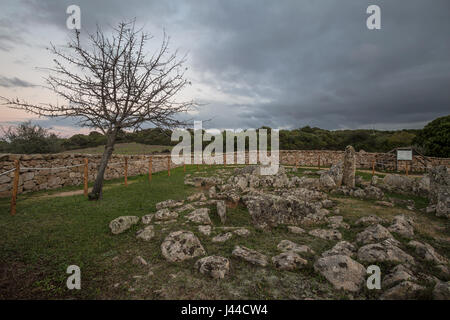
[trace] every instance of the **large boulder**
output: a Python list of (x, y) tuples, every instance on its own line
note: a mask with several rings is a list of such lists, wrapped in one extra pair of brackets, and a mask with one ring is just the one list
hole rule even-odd
[(399, 215), (394, 217), (393, 224), (388, 227), (389, 231), (397, 233), (403, 236), (408, 238), (412, 238), (414, 235), (414, 231), (413, 222), (412, 218), (407, 217), (404, 215)]
[(326, 173), (322, 173), (319, 179), (321, 188), (325, 190), (330, 190), (335, 188), (336, 187), (336, 183), (335, 182), (329, 173), (325, 172)]
[(131, 227), (133, 225), (138, 223), (139, 221), (139, 217), (135, 216), (122, 216), (115, 219), (110, 222), (109, 227), (112, 233), (115, 234), (119, 234), (125, 231)]
[(373, 244), (369, 244), (359, 248), (357, 255), (359, 261), (368, 263), (381, 262), (401, 263), (410, 264), (408, 265), (414, 264), (414, 258), (402, 250), (397, 246), (398, 242), (393, 239), (387, 239), (379, 243)]
[(421, 258), (427, 261), (432, 262), (439, 265), (440, 264), (444, 264), (444, 265), (448, 263), (447, 259), (436, 252), (436, 251), (432, 246), (427, 243), (423, 243), (416, 241), (410, 241), (407, 245), (414, 248), (417, 255)]
[(181, 230), (181, 231), (172, 232), (165, 238), (161, 245), (161, 250), (164, 257), (169, 261), (174, 262), (178, 262), (193, 258), (199, 256), (205, 255), (206, 253), (204, 249), (199, 240), (192, 232), (188, 231)]
[(379, 224), (375, 224), (377, 225), (372, 225), (368, 227), (363, 231), (357, 234), (356, 239), (357, 242), (364, 245), (367, 244), (372, 243), (376, 243), (386, 239), (392, 238), (392, 235), (386, 228)]
[(343, 177), (343, 162), (341, 161), (337, 163), (332, 165), (330, 169), (327, 172), (328, 175), (332, 178), (334, 182), (337, 187), (341, 186)]
[(236, 246), (232, 252), (232, 255), (238, 258), (242, 259), (255, 265), (264, 266), (262, 267), (267, 266), (268, 262), (267, 256), (266, 256), (259, 252), (248, 248), (243, 246)]
[(243, 201), (247, 208), (255, 226), (262, 229), (274, 227), (280, 224), (285, 224), (298, 225), (306, 220), (316, 218), (320, 220), (323, 216), (327, 214), (327, 210), (321, 208), (321, 203), (317, 199), (325, 197), (322, 193), (315, 191), (300, 188), (294, 191), (277, 195), (266, 193), (251, 193), (243, 197)]
[(228, 259), (220, 256), (209, 256), (200, 259), (196, 262), (195, 266), (199, 271), (200, 273), (208, 275), (215, 279), (223, 279), (229, 272), (230, 267), (230, 263)]
[(351, 146), (347, 146), (345, 150), (343, 168), (343, 170), (342, 185), (350, 188), (354, 188), (355, 187), (355, 183), (356, 161), (356, 154), (354, 148)]
[(365, 282), (366, 270), (361, 264), (349, 257), (344, 255), (333, 255), (331, 256), (321, 257), (315, 262), (314, 267), (315, 271), (318, 272), (326, 278), (337, 289), (342, 289), (347, 291), (356, 292), (360, 290)]

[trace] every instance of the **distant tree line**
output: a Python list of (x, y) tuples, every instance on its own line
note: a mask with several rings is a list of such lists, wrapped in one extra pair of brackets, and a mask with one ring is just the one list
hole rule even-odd
[[(292, 130), (280, 130), (280, 150), (342, 150), (348, 145), (354, 146), (357, 151), (362, 150), (369, 152), (387, 152), (398, 147), (414, 146), (418, 151), (427, 156), (444, 157), (450, 157), (450, 115), (433, 120), (422, 129), (413, 129), (390, 131), (360, 129), (354, 130), (339, 130), (331, 131), (309, 126)], [(76, 134), (69, 138), (60, 138), (50, 131), (30, 122), (26, 122), (4, 131), (3, 136), (0, 140), (0, 153), (53, 153), (99, 146), (106, 144), (106, 136), (94, 131), (86, 135), (82, 134)], [(117, 143), (133, 142), (150, 145), (158, 145), (171, 146), (176, 145), (179, 141), (171, 142), (171, 130), (156, 128), (151, 128), (133, 132), (120, 131), (117, 138)], [(211, 142), (203, 142), (204, 147)], [(225, 137), (223, 141), (225, 151)], [(267, 140), (270, 141), (270, 134)]]

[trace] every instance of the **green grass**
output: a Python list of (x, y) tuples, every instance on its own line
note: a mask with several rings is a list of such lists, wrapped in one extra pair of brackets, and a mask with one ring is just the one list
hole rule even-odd
[[(285, 226), (280, 226), (266, 232), (254, 228), (246, 208), (242, 205), (227, 209), (227, 222), (221, 225), (214, 206), (208, 206), (211, 210), (210, 216), (215, 228), (210, 237), (199, 234), (197, 225), (186, 222), (184, 218), (187, 212), (180, 213), (177, 224), (155, 225), (155, 238), (148, 242), (137, 240), (134, 233), (142, 227), (141, 223), (118, 235), (112, 235), (108, 226), (110, 221), (119, 216), (126, 215), (142, 216), (155, 211), (155, 204), (166, 199), (183, 199), (200, 189), (184, 185), (183, 167), (171, 170), (171, 178), (164, 172), (155, 173), (150, 184), (146, 176), (129, 177), (130, 184), (125, 188), (122, 178), (105, 182), (104, 200), (97, 202), (89, 202), (81, 195), (62, 197), (42, 196), (57, 192), (70, 191), (82, 188), (73, 186), (51, 191), (33, 193), (19, 196), (16, 217), (9, 216), (9, 199), (0, 199), (0, 275), (7, 275), (0, 278), (0, 299), (25, 298), (35, 298), (127, 299), (131, 298), (160, 299), (299, 299), (307, 297), (334, 298), (349, 298), (346, 294), (333, 290), (328, 282), (313, 270), (313, 262), (322, 252), (331, 248), (337, 242), (323, 240), (304, 234), (290, 234)], [(208, 255), (221, 255), (231, 260), (231, 274), (222, 280), (213, 280), (198, 273), (194, 266), (196, 259), (175, 263), (168, 263), (161, 254), (160, 244), (171, 231), (190, 230), (198, 236)], [(448, 256), (449, 249), (448, 242), (441, 240), (448, 232), (450, 225), (436, 217), (408, 211), (401, 207), (387, 208), (374, 206), (374, 202), (333, 196), (346, 222), (352, 225), (361, 216), (376, 214), (390, 221), (397, 214), (414, 214), (419, 226), (428, 228), (417, 232), (417, 239), (431, 244), (441, 253)], [(317, 255), (303, 255), (309, 262), (305, 268), (291, 272), (275, 270), (272, 266), (260, 268), (233, 257), (231, 253), (236, 245), (247, 246), (267, 255), (269, 259), (280, 252), (277, 248), (278, 243), (285, 239), (310, 246)], [(251, 231), (248, 237), (233, 236), (228, 242), (218, 244), (211, 241), (212, 237), (226, 231), (222, 227), (244, 227)], [(70, 291), (66, 287), (66, 268), (73, 263), (81, 268), (82, 289)], [(223, 165), (211, 166), (194, 166), (187, 166), (187, 174), (210, 175), (224, 169)], [(353, 227), (352, 230), (341, 229), (344, 239), (352, 242), (363, 227)], [(139, 255), (149, 262), (148, 266), (137, 265), (132, 261)], [(324, 225), (302, 226), (308, 233), (310, 229), (328, 226)], [(424, 199), (416, 198), (416, 207), (423, 205)], [(373, 298), (366, 291), (361, 298)], [(295, 174), (301, 174), (310, 169), (301, 169)], [(445, 229), (434, 228), (444, 224)], [(226, 170), (234, 170), (230, 165)]]
[[(133, 155), (140, 155), (167, 152), (167, 150), (171, 150), (173, 148), (172, 146), (150, 145), (142, 144), (133, 142), (131, 143), (117, 143), (114, 148), (114, 154)], [(74, 154), (72, 153), (91, 154), (102, 154), (104, 151), (104, 146), (93, 147), (66, 151), (63, 153), (69, 153)]]
[[(133, 177), (130, 181), (137, 180), (126, 187), (118, 185), (110, 187), (104, 194), (104, 200), (97, 202), (89, 202), (81, 195), (65, 197), (39, 198), (32, 195), (18, 197), (17, 215), (12, 218), (9, 214), (9, 199), (0, 199), (0, 228), (2, 235), (0, 242), (0, 263), (3, 267), (13, 261), (24, 268), (24, 274), (37, 267), (45, 275), (32, 283), (32, 287), (42, 287), (43, 283), (51, 296), (67, 293), (63, 289), (66, 277), (65, 271), (68, 265), (77, 264), (83, 271), (84, 286), (88, 290), (83, 290), (83, 296), (91, 297), (98, 285), (95, 279), (103, 272), (108, 272), (102, 266), (102, 262), (108, 257), (115, 255), (132, 242), (136, 242), (132, 231), (115, 237), (109, 231), (108, 225), (111, 220), (122, 215), (133, 215), (142, 216), (155, 210), (155, 204), (168, 198), (183, 199), (194, 189), (183, 184), (184, 175), (182, 167), (171, 171), (171, 175), (169, 179), (166, 172), (154, 173), (152, 182), (148, 183), (147, 176)], [(118, 183), (120, 181), (108, 181), (109, 184)], [(27, 296), (25, 291), (19, 294)]]

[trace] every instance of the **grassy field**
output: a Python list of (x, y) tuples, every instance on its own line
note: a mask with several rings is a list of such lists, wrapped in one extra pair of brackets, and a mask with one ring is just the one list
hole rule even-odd
[[(138, 155), (160, 153), (165, 152), (172, 149), (172, 146), (150, 145), (143, 144), (133, 142), (129, 143), (117, 143), (114, 148), (114, 154), (133, 155)], [(104, 146), (99, 146), (95, 147), (65, 151), (64, 153), (71, 153), (92, 154), (102, 154), (104, 150)]]
[[(129, 178), (130, 184), (126, 187), (122, 185), (122, 179), (107, 182), (103, 201), (89, 202), (81, 195), (62, 197), (51, 197), (55, 193), (77, 189), (73, 187), (53, 191), (21, 195), (18, 200), (17, 215), (12, 218), (9, 214), (9, 199), (0, 199), (0, 299), (28, 298), (97, 299), (293, 299), (312, 298), (333, 299), (348, 298), (347, 294), (335, 291), (325, 279), (313, 271), (312, 264), (314, 256), (307, 257), (310, 262), (306, 268), (290, 272), (277, 270), (272, 267), (259, 268), (232, 257), (231, 252), (235, 245), (244, 245), (264, 253), (270, 257), (278, 254), (277, 244), (284, 239), (309, 245), (318, 254), (332, 247), (336, 242), (318, 239), (305, 234), (296, 235), (289, 232), (284, 225), (264, 233), (254, 228), (245, 207), (228, 208), (226, 226), (245, 227), (252, 233), (247, 239), (236, 236), (224, 243), (212, 243), (211, 237), (224, 231), (216, 227), (210, 237), (200, 234), (196, 226), (185, 222), (183, 216), (187, 213), (181, 213), (177, 224), (155, 225), (156, 237), (148, 242), (137, 240), (134, 235), (142, 223), (119, 235), (112, 235), (108, 227), (110, 220), (123, 215), (142, 216), (155, 211), (155, 204), (166, 199), (185, 199), (187, 195), (199, 191), (195, 188), (183, 184), (184, 176), (183, 167), (172, 170), (170, 178), (166, 172), (155, 173), (151, 182), (144, 176)], [(213, 280), (198, 273), (194, 267), (195, 259), (179, 263), (168, 263), (161, 254), (160, 245), (169, 232), (178, 230), (191, 230), (197, 235), (209, 255), (216, 254), (231, 258), (231, 274), (222, 280)], [(361, 216), (377, 214), (389, 220), (395, 215), (402, 213), (414, 216), (424, 229), (417, 232), (417, 239), (426, 241), (435, 247), (439, 252), (450, 255), (450, 227), (447, 222), (432, 216), (410, 211), (400, 207), (388, 208), (376, 206), (373, 201), (364, 201), (342, 197), (334, 197), (345, 220), (351, 223)], [(69, 265), (78, 265), (81, 269), (81, 290), (67, 290), (66, 285), (66, 270)], [(345, 239), (354, 240), (357, 230), (348, 231), (342, 230)], [(148, 262), (148, 266), (138, 265), (133, 262), (136, 256), (142, 256)], [(210, 206), (214, 226), (221, 226), (214, 207)], [(208, 175), (214, 171), (215, 167), (201, 166), (200, 170)], [(187, 167), (187, 173), (196, 172), (196, 166)], [(423, 207), (425, 199), (418, 198), (416, 203)], [(363, 293), (363, 298), (370, 298), (372, 293)]]

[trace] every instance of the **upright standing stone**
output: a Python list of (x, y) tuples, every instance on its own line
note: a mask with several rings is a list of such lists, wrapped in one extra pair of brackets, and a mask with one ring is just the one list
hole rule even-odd
[(351, 146), (347, 146), (345, 151), (343, 172), (342, 185), (352, 188), (356, 187), (355, 186), (355, 180), (356, 160), (356, 156), (354, 148)]

